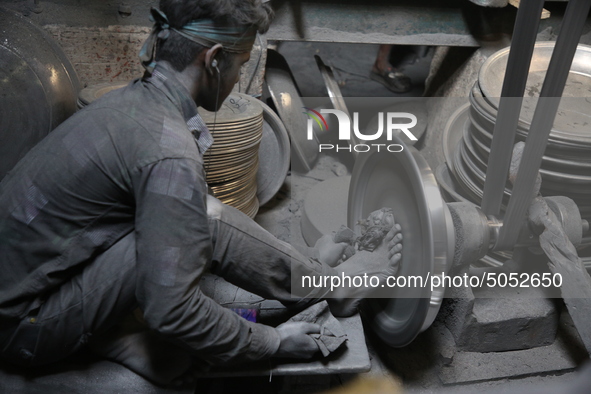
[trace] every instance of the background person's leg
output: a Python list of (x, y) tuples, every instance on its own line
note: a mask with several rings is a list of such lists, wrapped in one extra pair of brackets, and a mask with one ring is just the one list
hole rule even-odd
[(396, 46), (383, 44), (379, 46), (378, 53), (370, 74), (370, 78), (380, 83), (395, 93), (406, 93), (412, 89), (412, 83), (409, 77), (407, 76), (390, 62), (391, 52), (396, 49)]

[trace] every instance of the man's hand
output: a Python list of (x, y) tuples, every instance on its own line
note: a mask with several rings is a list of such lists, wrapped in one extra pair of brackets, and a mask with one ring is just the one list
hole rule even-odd
[(332, 234), (326, 234), (316, 241), (315, 247), (318, 251), (319, 255), (319, 261), (328, 265), (332, 267), (336, 266), (343, 257), (344, 252), (348, 244), (344, 242), (335, 243)]
[(311, 358), (315, 353), (319, 351), (318, 347), (315, 341), (309, 336), (306, 334), (320, 333), (320, 326), (316, 324), (304, 322), (287, 322), (280, 325), (276, 328), (280, 337), (280, 345), (275, 357), (298, 358), (302, 359)]

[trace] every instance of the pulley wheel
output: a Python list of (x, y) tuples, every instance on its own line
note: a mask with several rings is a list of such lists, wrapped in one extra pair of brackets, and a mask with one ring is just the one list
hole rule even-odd
[[(427, 279), (431, 276), (441, 275), (452, 261), (455, 240), (452, 221), (448, 208), (442, 198), (434, 176), (426, 161), (415, 148), (404, 146), (404, 150), (398, 153), (382, 152), (371, 152), (359, 154), (354, 167), (349, 191), (348, 210), (348, 226), (359, 233), (356, 223), (363, 218), (367, 218), (372, 211), (385, 207), (393, 209), (395, 221), (402, 226), (403, 242), (402, 259), (397, 276), (401, 277), (420, 276)], [(371, 327), (384, 342), (391, 346), (399, 347), (407, 345), (421, 332), (430, 326), (439, 310), (444, 292), (444, 287), (436, 287), (432, 292), (429, 285), (423, 288), (413, 286), (404, 288), (388, 288), (389, 298), (373, 299), (368, 302), (365, 312)], [(403, 144), (396, 137), (393, 143)]]

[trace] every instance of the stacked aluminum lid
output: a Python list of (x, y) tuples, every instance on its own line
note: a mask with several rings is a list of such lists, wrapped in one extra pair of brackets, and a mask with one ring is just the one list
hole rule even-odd
[(204, 155), (204, 166), (206, 173), (206, 181), (216, 197), (224, 203), (239, 209), (250, 217), (254, 217), (258, 211), (259, 203), (257, 196), (257, 176), (259, 159), (258, 153), (263, 131), (263, 109), (258, 100), (250, 96), (234, 92), (226, 99), (217, 113), (209, 112), (199, 107), (199, 112), (213, 136), (214, 142), (212, 146)]
[[(542, 162), (540, 172), (542, 179), (541, 194), (545, 196), (560, 195), (567, 196), (576, 202), (584, 219), (591, 220), (591, 47), (579, 45), (576, 54)], [(446, 158), (454, 179), (460, 187), (460, 194), (475, 203), (480, 204), (483, 193), (483, 188), (492, 137), (509, 50), (508, 48), (496, 53), (483, 64), (479, 76), (470, 93), (470, 104), (452, 116), (446, 131)], [(525, 141), (527, 136), (554, 44), (550, 42), (536, 43), (516, 135), (516, 141)], [(511, 184), (507, 182), (505, 190), (504, 203), (505, 207), (511, 192)]]
[[(469, 201), (479, 206), (482, 200), (484, 183), (501, 90), (509, 51), (508, 47), (491, 56), (482, 66), (479, 76), (470, 93), (469, 103), (457, 110), (450, 118), (444, 132), (444, 153), (447, 164), (436, 169), (436, 177), (447, 201)], [(541, 191), (542, 196), (560, 195), (569, 197), (577, 203), (583, 219), (591, 220), (591, 47), (579, 44), (541, 165), (542, 186)], [(526, 140), (538, 97), (554, 46), (552, 42), (536, 43), (516, 135), (516, 142)], [(481, 260), (488, 265), (498, 265), (510, 257), (510, 253), (494, 251)], [(508, 181), (505, 187), (502, 210), (506, 208), (511, 192), (511, 185)], [(586, 247), (579, 252), (586, 264), (591, 263), (590, 248)], [(591, 237), (585, 236), (582, 246), (591, 245)]]
[[(285, 131), (278, 128), (283, 126), (276, 123), (271, 117), (266, 115), (274, 128), (267, 130), (266, 153), (269, 162), (278, 163), (277, 154), (288, 161), (278, 164), (281, 168), (265, 168), (262, 178), (257, 180), (257, 174), (259, 170), (259, 148), (263, 134), (263, 108), (259, 101), (250, 96), (233, 92), (224, 102), (217, 114), (199, 108), (199, 112), (214, 136), (214, 143), (204, 156), (204, 165), (208, 183), (215, 196), (223, 202), (240, 210), (251, 217), (255, 216), (259, 208), (259, 198), (263, 198), (265, 203), (276, 193), (285, 178), (289, 161), (289, 140)], [(116, 82), (93, 85), (83, 89), (78, 96), (77, 107), (81, 109), (110, 91), (124, 87), (129, 82)], [(257, 182), (264, 187), (257, 197)], [(283, 152), (275, 152), (282, 147)], [(265, 122), (267, 128), (272, 126)]]

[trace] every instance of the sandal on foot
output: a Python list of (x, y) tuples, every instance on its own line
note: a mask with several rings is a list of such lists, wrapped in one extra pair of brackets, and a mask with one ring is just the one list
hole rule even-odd
[(390, 90), (396, 93), (405, 93), (411, 90), (412, 86), (411, 79), (401, 72), (390, 68), (380, 73), (372, 70), (370, 77), (371, 79), (380, 83), (386, 87)]

